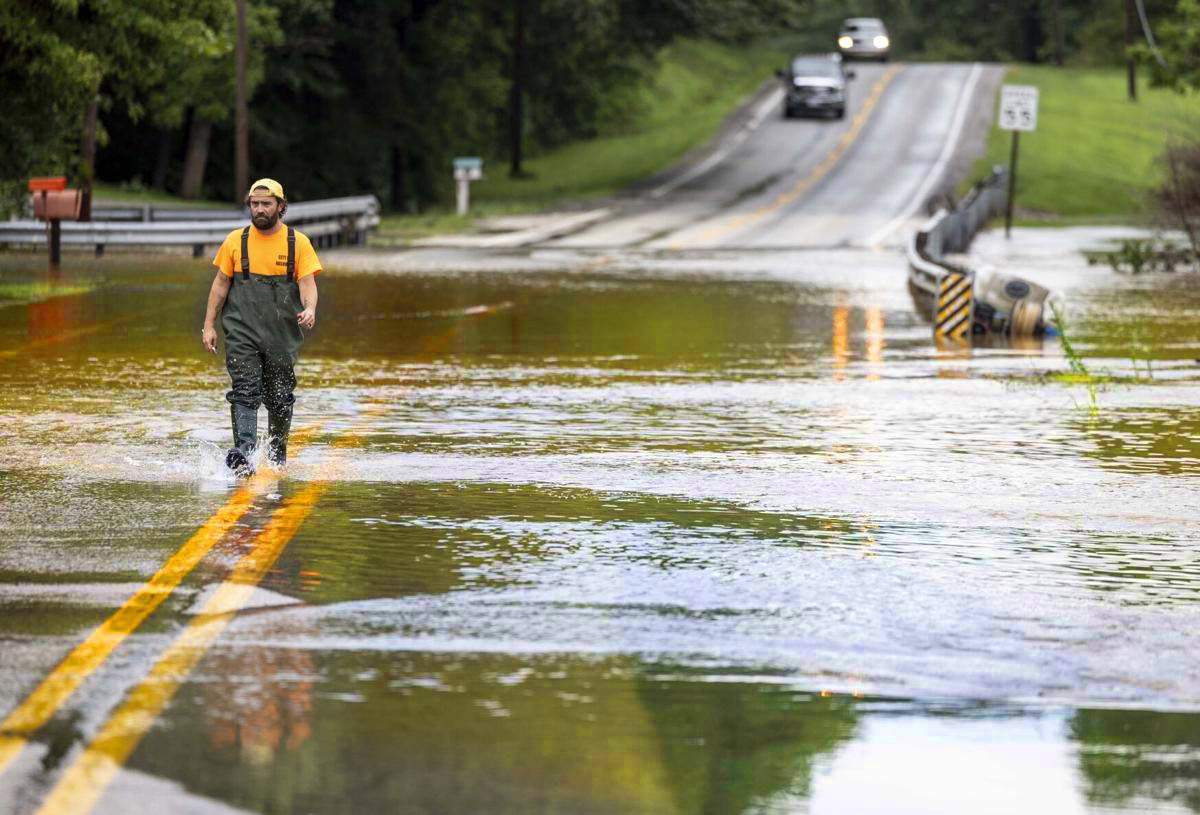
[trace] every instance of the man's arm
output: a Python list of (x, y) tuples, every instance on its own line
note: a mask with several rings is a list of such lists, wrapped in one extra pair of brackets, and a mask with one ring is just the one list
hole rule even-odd
[(297, 315), (297, 322), (302, 328), (309, 329), (313, 328), (315, 324), (318, 293), (315, 275), (308, 275), (299, 279), (298, 283), (301, 301), (304, 310)]
[(218, 271), (215, 276), (210, 290), (202, 333), (202, 344), (210, 353), (216, 354), (216, 343), (215, 320), (225, 301), (232, 282), (231, 278)]

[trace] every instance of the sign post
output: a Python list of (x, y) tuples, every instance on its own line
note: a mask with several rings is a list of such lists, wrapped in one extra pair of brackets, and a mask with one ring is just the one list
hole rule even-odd
[(1015, 192), (1020, 132), (1036, 130), (1038, 99), (1038, 89), (1033, 86), (1003, 85), (1001, 89), (1001, 98), (998, 119), (1000, 129), (1012, 131), (1008, 193), (1006, 205), (1005, 230), (1006, 239), (1010, 236)]
[(453, 160), (454, 176), (456, 183), (456, 213), (461, 216), (467, 214), (469, 207), (469, 186), (471, 181), (482, 179), (482, 159), (478, 157), (457, 157)]

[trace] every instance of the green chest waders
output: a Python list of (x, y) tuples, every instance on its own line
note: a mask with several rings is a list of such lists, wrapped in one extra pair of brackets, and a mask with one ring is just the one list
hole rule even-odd
[(250, 227), (246, 226), (241, 235), (241, 275), (235, 273), (221, 315), (226, 347), (226, 365), (233, 385), (226, 397), (230, 403), (234, 443), (226, 458), (226, 466), (242, 475), (253, 471), (250, 462), (257, 436), (257, 410), (264, 403), (268, 412), (268, 459), (277, 466), (286, 461), (286, 444), (293, 412), (295, 379), (294, 367), (304, 336), (296, 318), (302, 307), (295, 277), (295, 232), (287, 227), (286, 275), (251, 274), (248, 247)]

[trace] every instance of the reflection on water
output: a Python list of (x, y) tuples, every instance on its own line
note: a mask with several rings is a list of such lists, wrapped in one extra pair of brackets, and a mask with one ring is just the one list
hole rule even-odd
[(271, 765), (283, 754), (298, 750), (311, 736), (312, 695), (315, 678), (310, 653), (298, 650), (222, 650), (213, 654), (209, 661), (211, 681), (203, 683), (200, 709), (204, 710), (208, 745), (216, 752), (236, 751), (237, 762), (259, 767)]
[[(1194, 508), (1197, 288), (1075, 271), (1065, 259), (1026, 274), (1065, 293), (1074, 345), (1106, 380), (1093, 415), (1080, 388), (1048, 376), (1066, 368), (1057, 342), (1034, 340), (938, 349), (907, 292), (902, 258), (850, 252), (595, 258), (503, 255), (494, 271), (326, 274), (319, 322), (301, 359), (297, 424), (320, 425), (273, 492), (263, 496), (131, 643), (145, 651), (188, 619), (192, 598), (226, 574), (280, 503), (342, 455), (341, 474), (261, 584), (273, 603), (240, 615), (133, 757), (132, 767), (207, 800), (261, 812), (917, 812), (1197, 810), (1195, 731), (1200, 692), (1194, 661), (1200, 570), (1191, 552), (1200, 522)], [(222, 505), (232, 485), (219, 468), (228, 433), (223, 362), (200, 352), (198, 331), (211, 272), (204, 262), (108, 258), (67, 263), (58, 293), (0, 306), (0, 634), (23, 660), (0, 661), (0, 701), (11, 707), (34, 681)], [(63, 715), (73, 734), (93, 732), (125, 686), (108, 673)], [(108, 793), (99, 811), (126, 812), (142, 792), (131, 772)], [(332, 446), (369, 403), (376, 407), (353, 451)], [(38, 280), (40, 263), (2, 259), (12, 281)], [(34, 800), (47, 778), (33, 775), (17, 784), (19, 801)], [(123, 652), (117, 670), (134, 673), (143, 651)]]
[(1174, 406), (1139, 406), (1127, 408), (1114, 408), (1092, 416), (1076, 419), (1075, 428), (1094, 442), (1094, 446), (1090, 453), (1101, 465), (1119, 472), (1194, 475), (1200, 472), (1200, 408)]
[(1152, 812), (1172, 803), (1191, 812), (1200, 812), (1200, 733), (1197, 729), (1194, 715), (1121, 710), (1080, 710), (1073, 715), (1070, 722), (1071, 737), (1080, 743), (1079, 764), (1087, 781), (1086, 792), (1088, 802), (1097, 806), (1118, 807), (1134, 804)]
[[(200, 736), (213, 717), (207, 706), (189, 702), (178, 705), (166, 726), (150, 736), (134, 761), (141, 771), (174, 775), (192, 789), (259, 812), (433, 811), (519, 813), (711, 813), (772, 811), (775, 798), (801, 799), (811, 788), (814, 760), (852, 738), (859, 715), (850, 699), (740, 682), (716, 682), (622, 660), (523, 659), (505, 656), (333, 653), (319, 658), (320, 689), (310, 707), (312, 739), (280, 746), (267, 762), (244, 762), (233, 743), (220, 743)], [(249, 683), (280, 697), (293, 697), (309, 676), (285, 673), (219, 678), (205, 667), (196, 681), (200, 686)], [(272, 665), (263, 650), (246, 649), (247, 663)], [(198, 752), (201, 758), (180, 774), (180, 758)], [(226, 766), (231, 774), (215, 778), (202, 768)], [(228, 667), (216, 654), (207, 664)]]
[(833, 363), (833, 381), (841, 381), (844, 377), (844, 369), (849, 358), (848, 345), (848, 310), (844, 305), (833, 308), (832, 342), (831, 340)]
[[(747, 675), (716, 676), (662, 664), (636, 664), (626, 660), (407, 652), (325, 651), (304, 672), (294, 668), (308, 652), (248, 647), (212, 656), (193, 680), (202, 692), (182, 699), (134, 756), (134, 769), (177, 779), (189, 789), (257, 812), (537, 812), (541, 813), (974, 812), (1130, 810), (1180, 813), (1199, 811), (1194, 715), (1091, 709), (1032, 708), (848, 696), (813, 692)], [(250, 710), (238, 729), (251, 744), (271, 744), (248, 760), (247, 744), (211, 737), (228, 713), (213, 709), (211, 693), (238, 691), (252, 686), (271, 712), (288, 703), (305, 739), (284, 739), (274, 718)]]

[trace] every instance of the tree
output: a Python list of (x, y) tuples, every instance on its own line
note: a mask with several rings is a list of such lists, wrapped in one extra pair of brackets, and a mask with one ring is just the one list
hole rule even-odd
[(1, 172), (9, 207), (14, 204), (21, 177), (34, 170), (68, 172), (84, 191), (86, 208), (94, 169), (90, 161), (76, 164), (80, 156), (91, 158), (106, 136), (99, 113), (118, 104), (135, 122), (154, 106), (154, 90), (176, 82), (172, 70), (211, 55), (216, 39), (212, 25), (230, 0), (194, 0), (182, 8), (169, 0), (9, 0), (0, 6), (0, 81), (6, 108), (19, 107), (20, 112), (0, 125), (0, 151), (7, 160)]
[(35, 174), (62, 173), (67, 169), (82, 113), (90, 96), (104, 73), (98, 56), (78, 46), (61, 36), (29, 7), (18, 3), (0, 4), (0, 99), (4, 100), (4, 115), (0, 117), (0, 213), (15, 210), (23, 199), (25, 177)]
[[(193, 48), (168, 54), (163, 80), (145, 89), (151, 121), (163, 131), (187, 124), (187, 140), (180, 192), (184, 198), (199, 198), (204, 192), (204, 181), (210, 155), (210, 144), (214, 126), (229, 119), (235, 97), (236, 65), (234, 58), (236, 31), (236, 13), (233, 0), (209, 0), (205, 6), (195, 8), (207, 30), (204, 42)], [(247, 94), (251, 93), (262, 80), (265, 72), (264, 50), (281, 42), (282, 36), (277, 24), (280, 9), (264, 2), (250, 4), (247, 14), (248, 36), (255, 47), (249, 50), (247, 66)]]
[(1200, 89), (1200, 0), (1177, 0), (1173, 15), (1163, 19), (1156, 33), (1160, 54), (1156, 55), (1147, 43), (1138, 46), (1133, 50), (1139, 60), (1147, 65), (1152, 84), (1169, 87), (1181, 93)]

